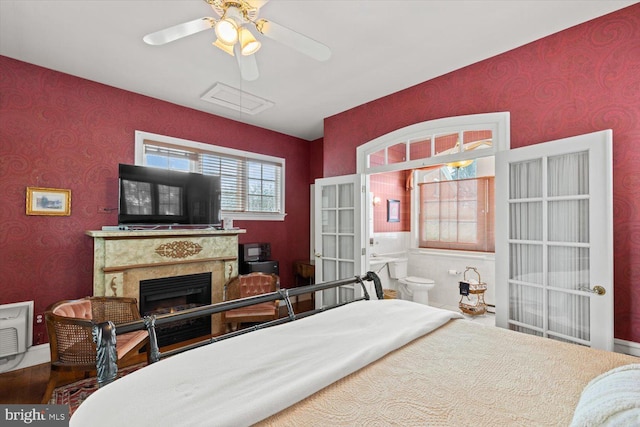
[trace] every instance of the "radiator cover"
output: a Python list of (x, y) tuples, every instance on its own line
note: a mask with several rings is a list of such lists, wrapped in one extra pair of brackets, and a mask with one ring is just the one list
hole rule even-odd
[(32, 346), (33, 308), (33, 301), (0, 305), (0, 358), (8, 357), (26, 352), (28, 348)]

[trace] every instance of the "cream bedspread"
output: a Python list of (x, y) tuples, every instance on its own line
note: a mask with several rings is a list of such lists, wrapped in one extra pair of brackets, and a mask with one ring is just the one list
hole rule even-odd
[(387, 426), (391, 425), (412, 426), (568, 426), (583, 389), (595, 376), (619, 365), (640, 362), (636, 357), (597, 350), (481, 325), (467, 320), (455, 320), (366, 367), (340, 380), (301, 402), (261, 422), (259, 426)]
[(81, 404), (71, 419), (70, 426), (179, 426), (238, 426), (249, 425), (285, 409), (349, 374), (354, 372), (461, 315), (401, 300), (373, 300), (357, 302), (292, 322), (254, 332), (185, 352), (136, 371), (100, 389)]

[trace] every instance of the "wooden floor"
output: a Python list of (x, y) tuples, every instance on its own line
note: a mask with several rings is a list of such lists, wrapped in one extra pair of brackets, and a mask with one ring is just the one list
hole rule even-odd
[[(40, 404), (43, 400), (49, 400), (44, 396), (50, 376), (50, 364), (46, 363), (2, 374), (0, 374), (0, 404)], [(68, 384), (83, 378), (83, 374), (63, 373), (59, 378), (58, 385)], [(294, 305), (294, 312), (299, 313), (312, 309), (310, 301), (306, 300)], [(139, 359), (132, 362), (137, 363), (147, 360), (145, 354), (141, 354)], [(286, 316), (286, 308), (281, 307), (281, 316)]]

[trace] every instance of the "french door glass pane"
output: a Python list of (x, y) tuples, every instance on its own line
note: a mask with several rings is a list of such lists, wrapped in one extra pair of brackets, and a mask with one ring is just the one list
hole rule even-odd
[(511, 283), (510, 282), (509, 287), (510, 304), (509, 311), (509, 319), (527, 325), (539, 328), (543, 328), (543, 292), (541, 288)]
[(339, 233), (354, 233), (354, 209), (348, 209), (346, 210), (340, 210), (338, 214), (339, 216)]
[(581, 152), (551, 157), (548, 158), (548, 193), (549, 197), (576, 195), (584, 195), (589, 194), (589, 175), (588, 152)]
[(350, 207), (354, 207), (354, 197), (353, 184), (349, 183), (350, 184), (340, 184), (338, 189), (339, 193), (339, 207), (342, 208)]
[(548, 225), (548, 238), (550, 241), (563, 242), (574, 242), (589, 243), (589, 201), (585, 199), (583, 200), (570, 200), (550, 201), (548, 204), (548, 214), (549, 218)]
[(340, 276), (338, 277), (342, 278), (355, 277), (354, 270), (354, 262), (352, 261), (340, 261), (339, 264), (339, 268)]
[(336, 261), (332, 260), (323, 259), (323, 264), (322, 262), (323, 270), (323, 281), (331, 281), (336, 280), (337, 277), (336, 272), (337, 274), (336, 265)]
[(550, 246), (548, 249), (548, 285), (552, 287), (576, 290), (580, 288), (589, 286), (589, 248), (564, 247), (560, 246)]
[(525, 202), (523, 203), (513, 203), (509, 205), (510, 215), (509, 238), (516, 240), (524, 240), (541, 241), (543, 229), (542, 224), (542, 202)]
[(335, 288), (333, 289), (327, 289), (322, 291), (322, 295), (323, 305), (326, 306), (335, 305), (337, 302), (337, 289)]
[[(354, 236), (339, 236), (339, 253), (338, 257), (341, 259), (349, 259), (353, 258), (354, 250), (355, 246), (354, 245)], [(344, 275), (340, 277), (345, 277)]]
[(335, 186), (324, 186), (322, 189), (322, 208), (336, 208), (336, 190)]
[(510, 185), (509, 198), (514, 199), (537, 198), (542, 196), (542, 159), (533, 160), (515, 163), (510, 164), (509, 173)]
[(322, 245), (323, 251), (323, 256), (329, 258), (336, 258), (337, 256), (336, 239), (335, 235), (322, 235), (323, 242), (322, 240), (323, 247)]
[(340, 297), (340, 301), (342, 302), (353, 301), (355, 297), (354, 298), (355, 293), (354, 289), (350, 287), (342, 286), (343, 287), (339, 287)]
[(543, 248), (541, 245), (521, 244), (510, 243), (510, 254), (509, 279), (530, 283), (543, 284)]
[(336, 210), (323, 210), (322, 213), (322, 233), (335, 233), (337, 229), (336, 220)]
[(580, 339), (588, 341), (590, 338), (590, 304), (589, 297), (582, 295), (570, 294), (560, 291), (549, 290), (549, 307), (548, 330), (552, 332), (556, 332), (566, 336)]

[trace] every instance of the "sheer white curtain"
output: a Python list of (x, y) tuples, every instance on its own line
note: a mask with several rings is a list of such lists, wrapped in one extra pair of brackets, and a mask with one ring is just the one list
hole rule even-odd
[(548, 331), (552, 338), (589, 340), (589, 298), (574, 292), (584, 286), (588, 286), (589, 274), (589, 210), (588, 153), (582, 152), (510, 164), (510, 221), (509, 226), (510, 252), (509, 269), (510, 319), (518, 323), (518, 330), (538, 334)]

